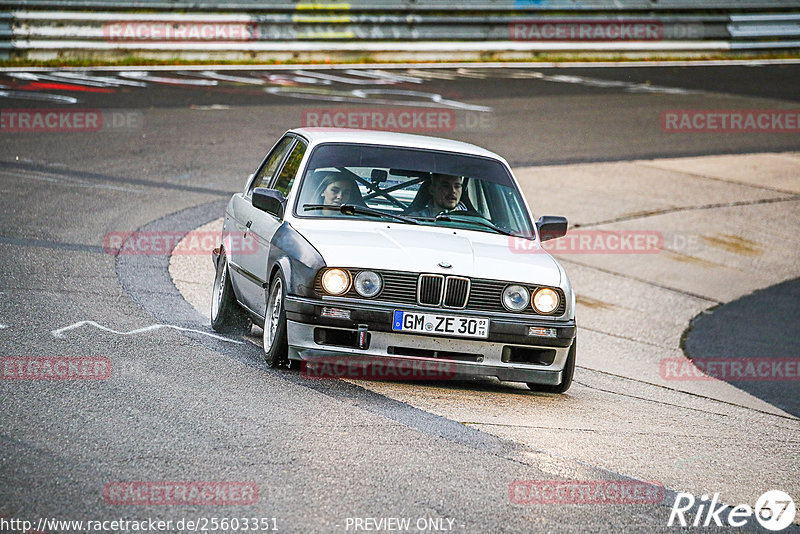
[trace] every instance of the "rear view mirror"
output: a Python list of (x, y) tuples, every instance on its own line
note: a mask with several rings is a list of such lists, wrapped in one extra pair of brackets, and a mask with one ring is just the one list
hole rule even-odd
[(283, 218), (285, 208), (286, 198), (281, 192), (274, 189), (262, 188), (253, 189), (252, 200), (253, 207), (274, 215), (280, 219)]
[(385, 170), (379, 169), (373, 169), (371, 172), (371, 181), (374, 183), (382, 183), (386, 181), (389, 173)]
[(562, 237), (567, 234), (568, 222), (565, 217), (557, 216), (541, 216), (536, 223), (537, 230), (540, 237), (540, 241), (544, 242), (545, 241)]

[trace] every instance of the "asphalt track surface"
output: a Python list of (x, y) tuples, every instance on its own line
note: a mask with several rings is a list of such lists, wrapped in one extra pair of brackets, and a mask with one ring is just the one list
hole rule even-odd
[[(100, 381), (2, 381), (2, 451), (0, 458), (0, 515), (17, 518), (116, 519), (227, 517), (274, 517), (281, 532), (346, 532), (349, 518), (394, 517), (453, 519), (452, 532), (666, 532), (672, 488), (659, 504), (575, 505), (513, 504), (508, 489), (513, 480), (625, 480), (624, 475), (503, 439), (347, 382), (305, 380), (291, 372), (266, 369), (259, 346), (214, 337), (172, 285), (166, 255), (115, 257), (103, 251), (104, 235), (120, 231), (188, 231), (219, 216), (230, 193), (239, 190), (277, 136), (300, 123), (307, 112), (338, 105), (324, 99), (341, 98), (365, 86), (339, 81), (311, 84), (276, 78), (264, 84), (224, 82), (209, 87), (149, 82), (144, 87), (116, 86), (106, 93), (51, 86), (52, 80), (26, 80), (1, 74), (2, 108), (77, 108), (132, 112), (134, 120), (124, 128), (78, 133), (0, 133), (1, 286), (0, 341), (3, 356), (108, 356), (114, 366), (111, 379)], [(421, 91), (493, 111), (456, 110), (457, 128), (431, 134), (471, 141), (504, 155), (514, 166), (731, 153), (799, 151), (800, 135), (783, 133), (683, 135), (662, 131), (659, 116), (667, 109), (797, 109), (800, 64), (750, 67), (456, 70), (425, 73), (397, 71), (424, 81), (394, 83), (389, 98), (431, 101)], [(258, 486), (258, 503), (237, 506), (114, 505), (102, 496), (105, 486), (116, 481), (252, 481)], [(67, 95), (79, 100), (70, 106), (36, 99), (32, 94)], [(297, 97), (297, 89), (311, 86), (329, 91), (310, 100)], [(52, 331), (91, 320), (118, 333), (82, 325), (57, 336)], [(155, 324), (167, 324), (200, 332), (161, 328), (135, 334), (123, 334)], [(265, 71), (225, 74), (264, 79)], [(497, 390), (513, 411), (515, 394)], [(161, 73), (153, 75), (195, 79), (200, 76)], [(470, 112), (488, 120), (476, 127)], [(798, 470), (796, 455), (785, 469)], [(337, 104), (357, 109), (358, 100)]]

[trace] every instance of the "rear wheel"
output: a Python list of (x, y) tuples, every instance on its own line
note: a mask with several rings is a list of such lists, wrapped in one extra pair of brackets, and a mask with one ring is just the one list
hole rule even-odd
[(577, 341), (575, 338), (569, 351), (565, 366), (562, 372), (562, 379), (560, 383), (555, 385), (545, 385), (528, 382), (527, 384), (530, 389), (537, 392), (558, 393), (564, 393), (570, 388), (573, 378), (575, 366), (576, 352), (576, 345)]
[(231, 284), (227, 261), (223, 251), (218, 259), (213, 289), (211, 312), (211, 325), (214, 330), (221, 333), (238, 334), (246, 333), (249, 329), (248, 316), (238, 304)]
[(265, 355), (265, 360), (269, 367), (277, 367), (287, 361), (288, 348), (286, 331), (285, 298), (285, 284), (282, 276), (279, 272), (273, 279), (267, 299), (263, 339), (263, 343)]

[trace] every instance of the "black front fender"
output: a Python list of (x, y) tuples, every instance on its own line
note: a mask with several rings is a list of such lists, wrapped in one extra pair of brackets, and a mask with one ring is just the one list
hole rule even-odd
[(273, 237), (268, 260), (269, 270), (269, 278), (266, 282), (266, 287), (270, 284), (273, 276), (280, 269), (283, 274), (286, 285), (286, 291), (288, 295), (307, 297), (315, 297), (314, 282), (317, 272), (324, 267), (325, 263), (320, 253), (298, 232), (289, 224), (285, 222), (278, 229)]

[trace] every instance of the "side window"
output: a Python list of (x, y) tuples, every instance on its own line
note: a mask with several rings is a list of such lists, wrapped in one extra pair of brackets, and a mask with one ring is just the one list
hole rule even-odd
[(259, 170), (248, 191), (248, 196), (252, 195), (252, 190), (258, 187), (267, 187), (294, 140), (292, 137), (287, 136), (282, 139), (275, 148)]
[(302, 159), (306, 150), (307, 146), (302, 140), (298, 140), (298, 142), (287, 159), (281, 171), (272, 188), (281, 192), (284, 196), (288, 195), (298, 171)]
[(488, 219), (492, 219), (486, 196), (485, 188), (485, 184), (482, 180), (476, 179), (469, 179), (466, 186), (468, 196), (474, 208), (482, 215)]

